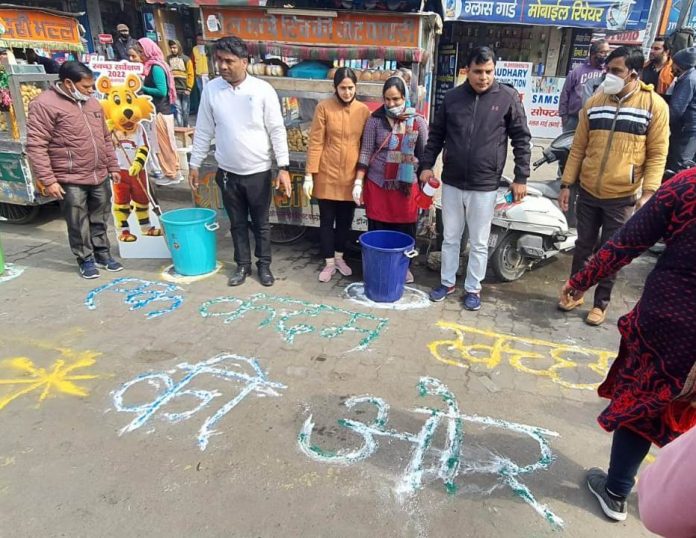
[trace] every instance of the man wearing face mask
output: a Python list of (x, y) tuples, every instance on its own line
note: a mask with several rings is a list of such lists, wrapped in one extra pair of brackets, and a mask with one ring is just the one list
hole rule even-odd
[(669, 105), (671, 135), (667, 168), (674, 171), (678, 171), (689, 166), (687, 161), (694, 161), (696, 152), (696, 47), (689, 47), (678, 52), (674, 58), (673, 69), (677, 77)]
[(583, 87), (588, 81), (602, 76), (604, 63), (611, 50), (607, 41), (603, 39), (599, 39), (591, 44), (590, 51), (590, 55), (587, 61), (570, 72), (566, 78), (560, 97), (559, 104), (559, 115), (561, 118), (564, 131), (571, 131), (576, 128), (578, 121), (578, 114), (582, 107), (582, 91)]
[(110, 218), (111, 190), (108, 178), (116, 183), (120, 181), (119, 166), (101, 105), (92, 95), (94, 91), (94, 77), (92, 71), (81, 62), (67, 61), (59, 68), (59, 82), (30, 102), (27, 126), (27, 156), (35, 175), (47, 195), (59, 201), (67, 224), (70, 247), (77, 259), (81, 275), (88, 280), (99, 277), (98, 266), (112, 272), (123, 270), (122, 265), (111, 257), (106, 225)]
[[(590, 98), (580, 112), (578, 125), (569, 157), (563, 175), (559, 205), (563, 211), (568, 211), (570, 198), (570, 186), (578, 182), (580, 187), (576, 205), (578, 238), (575, 246), (571, 275), (579, 271), (590, 257), (596, 245), (604, 244), (632, 215), (636, 207), (641, 207), (660, 186), (667, 157), (669, 133), (669, 115), (666, 103), (652, 88), (640, 81), (640, 72), (645, 60), (642, 53), (638, 48), (618, 47), (607, 57), (606, 76), (598, 92)], [(613, 276), (600, 280), (595, 292), (594, 304), (586, 319), (587, 324), (596, 326), (604, 322), (614, 280)], [(570, 296), (558, 304), (562, 311), (570, 311), (583, 304), (583, 299), (576, 300)]]
[(115, 61), (129, 61), (129, 56), (128, 52), (137, 41), (130, 36), (129, 27), (124, 24), (117, 24), (117, 38), (114, 44)]

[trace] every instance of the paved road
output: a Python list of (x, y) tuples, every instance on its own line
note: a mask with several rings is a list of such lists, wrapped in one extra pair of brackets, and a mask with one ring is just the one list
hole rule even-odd
[[(231, 268), (231, 240), (221, 234), (219, 258), (225, 265), (220, 274), (170, 290), (163, 283), (161, 260), (127, 260), (125, 272), (90, 281), (78, 278), (56, 210), (48, 209), (37, 224), (25, 227), (0, 225), (8, 260), (25, 269), (17, 278), (0, 283), (0, 525), (2, 536), (477, 536), (557, 536), (553, 524), (564, 526), (563, 536), (648, 536), (639, 523), (635, 500), (631, 500), (629, 521), (615, 525), (603, 519), (582, 482), (584, 468), (606, 464), (611, 439), (594, 422), (603, 405), (593, 390), (617, 347), (616, 319), (634, 304), (654, 259), (643, 257), (622, 272), (606, 326), (591, 329), (582, 322), (582, 313), (560, 314), (555, 309), (557, 290), (567, 275), (570, 259), (564, 255), (511, 284), (486, 282), (480, 313), (462, 312), (456, 299), (421, 309), (383, 310), (349, 301), (343, 291), (355, 278), (318, 283), (318, 247), (311, 240), (275, 249), (273, 269), (279, 281), (272, 289), (263, 288), (253, 279), (238, 289), (227, 288), (225, 273)], [(415, 289), (428, 290), (439, 278), (418, 260)], [(417, 291), (408, 295), (412, 308), (423, 298)], [(114, 285), (114, 278), (135, 279)]]

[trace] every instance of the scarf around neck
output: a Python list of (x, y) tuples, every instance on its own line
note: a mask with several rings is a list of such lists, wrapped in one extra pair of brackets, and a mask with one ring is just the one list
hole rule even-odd
[(142, 38), (137, 41), (142, 47), (144, 54), (143, 62), (144, 68), (143, 76), (148, 76), (152, 69), (152, 67), (156, 65), (163, 69), (167, 78), (168, 93), (170, 104), (176, 103), (177, 98), (175, 84), (171, 70), (165, 61), (164, 55), (155, 42), (148, 38)]
[(387, 151), (384, 178), (384, 188), (392, 190), (401, 189), (405, 185), (412, 185), (416, 179), (416, 166), (415, 149), (419, 133), (414, 121), (418, 115), (414, 107), (407, 106), (397, 118), (392, 116), (384, 109), (385, 116), (393, 121), (391, 132), (385, 146)]

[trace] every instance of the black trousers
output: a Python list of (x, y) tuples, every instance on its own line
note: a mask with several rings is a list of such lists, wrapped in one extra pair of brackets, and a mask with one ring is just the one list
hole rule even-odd
[(321, 200), (318, 200), (320, 215), (320, 251), (322, 259), (333, 258), (336, 252), (343, 253), (347, 242), (353, 219), (356, 206), (354, 202), (350, 201)]
[[(620, 228), (629, 220), (634, 211), (635, 201), (633, 197), (605, 200), (596, 198), (580, 187), (576, 205), (578, 237), (575, 246), (572, 264), (571, 275), (582, 269), (585, 264), (597, 248), (604, 244)], [(597, 285), (594, 297), (594, 306), (605, 310), (610, 302), (612, 288), (617, 277), (613, 275), (599, 281)]]
[(416, 222), (410, 223), (389, 223), (368, 219), (368, 231), (388, 230), (401, 232), (411, 236), (414, 240), (416, 239), (417, 223)]
[(675, 172), (687, 167), (686, 162), (696, 160), (696, 136), (688, 133), (675, 134), (670, 137), (669, 150), (667, 161), (666, 168)]
[(59, 203), (68, 228), (68, 238), (71, 249), (79, 264), (90, 258), (105, 260), (110, 257), (110, 246), (107, 234), (107, 224), (110, 217), (111, 203), (111, 187), (108, 179), (98, 185), (88, 185), (60, 184), (65, 192), (64, 197)]
[(635, 483), (635, 478), (642, 462), (647, 455), (651, 446), (651, 442), (642, 436), (626, 428), (620, 428), (614, 431), (606, 488), (612, 493), (621, 497), (627, 497)]
[(222, 193), (223, 204), (231, 223), (231, 232), (234, 248), (234, 259), (238, 266), (251, 268), (251, 253), (249, 237), (249, 219), (251, 219), (251, 226), (255, 239), (255, 256), (257, 260), (257, 266), (271, 266), (271, 248), (269, 214), (272, 197), (272, 175), (271, 170), (249, 175), (237, 175), (219, 168), (216, 177), (216, 181)]

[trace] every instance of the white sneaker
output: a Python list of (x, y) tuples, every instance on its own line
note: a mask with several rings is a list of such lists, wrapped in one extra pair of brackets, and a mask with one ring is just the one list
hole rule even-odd
[(157, 179), (155, 180), (155, 184), (159, 186), (169, 186), (179, 184), (182, 180), (181, 176), (178, 179), (174, 179), (166, 177), (162, 177), (161, 179)]

